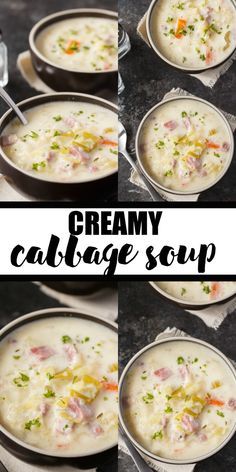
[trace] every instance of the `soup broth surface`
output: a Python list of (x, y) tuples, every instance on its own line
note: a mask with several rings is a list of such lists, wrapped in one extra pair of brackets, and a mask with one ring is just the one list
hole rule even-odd
[(118, 66), (118, 25), (117, 21), (111, 19), (90, 17), (79, 17), (57, 22), (47, 27), (40, 33), (36, 39), (36, 45), (41, 54), (52, 62), (61, 67), (66, 69), (83, 72), (94, 72), (116, 70)]
[(182, 460), (193, 459), (209, 453), (221, 444), (234, 428), (236, 420), (236, 410), (235, 379), (230, 369), (218, 355), (206, 347), (189, 341), (176, 340), (153, 347), (138, 358), (129, 371), (122, 392), (124, 417), (127, 428), (136, 441), (146, 449), (156, 455), (167, 459)]
[(46, 451), (59, 452), (67, 455), (93, 453), (104, 448), (108, 448), (117, 442), (117, 335), (111, 329), (87, 320), (64, 317), (56, 317), (29, 323), (17, 329), (6, 337), (0, 344), (0, 423), (15, 436), (29, 444)]
[(47, 180), (66, 181), (75, 181), (92, 180), (110, 173), (118, 168), (118, 142), (117, 117), (115, 113), (99, 105), (83, 102), (61, 101), (63, 102), (52, 102), (37, 106), (25, 112), (28, 124), (24, 126), (19, 121), (17, 117), (5, 128), (1, 143), (7, 156), (19, 167), (33, 175)]

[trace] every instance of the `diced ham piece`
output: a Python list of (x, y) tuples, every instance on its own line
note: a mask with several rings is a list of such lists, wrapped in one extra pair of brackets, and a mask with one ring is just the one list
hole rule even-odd
[(73, 128), (76, 122), (75, 118), (71, 117), (65, 117), (67, 118), (63, 118), (65, 119), (63, 120), (66, 125), (70, 128)]
[(230, 398), (228, 402), (228, 407), (232, 410), (236, 410), (236, 398)]
[(46, 415), (48, 412), (50, 408), (50, 405), (48, 403), (44, 402), (42, 402), (39, 407), (40, 411), (40, 414), (41, 412), (42, 416), (46, 416)]
[(99, 168), (95, 165), (91, 165), (91, 167), (90, 165), (88, 169), (89, 171), (89, 172), (93, 173), (97, 171), (98, 169)]
[(168, 420), (167, 416), (163, 416), (161, 420), (161, 424), (163, 429), (165, 430), (167, 426), (168, 422)]
[(37, 357), (38, 360), (41, 361), (45, 360), (52, 356), (56, 354), (56, 351), (50, 347), (48, 346), (37, 346), (39, 347), (34, 347), (30, 349), (30, 352)]
[(68, 407), (68, 413), (75, 419), (81, 421), (86, 420), (90, 420), (93, 414), (92, 409), (88, 405), (82, 404), (79, 398), (73, 397), (72, 397), (69, 402)]
[(185, 431), (189, 433), (191, 433), (198, 432), (200, 428), (200, 424), (198, 420), (195, 419), (189, 415), (188, 414), (184, 414), (182, 418), (182, 426)]
[(161, 368), (157, 370), (153, 373), (159, 378), (160, 381), (164, 381), (170, 377), (173, 373), (171, 370), (172, 369), (166, 368)]
[(17, 135), (13, 134), (9, 134), (11, 135), (6, 135), (2, 136), (0, 140), (3, 147), (12, 145), (16, 143), (18, 139)]
[(91, 158), (88, 153), (87, 153), (83, 151), (77, 147), (75, 146), (73, 146), (69, 148), (69, 153), (75, 157), (81, 160), (81, 162), (88, 162)]
[(198, 159), (191, 156), (188, 156), (186, 160), (186, 162), (188, 167), (191, 171), (198, 170), (201, 168), (202, 163), (201, 159)]
[(208, 441), (207, 440), (208, 438), (206, 434), (202, 432), (201, 431), (198, 435), (199, 440), (202, 442)]
[(222, 145), (222, 150), (226, 152), (228, 152), (230, 149), (230, 144), (228, 142), (224, 142)]
[(165, 123), (164, 122), (164, 127), (165, 127), (171, 131), (175, 130), (178, 126), (178, 123), (176, 121), (172, 120), (169, 121)]
[(74, 425), (69, 423), (66, 419), (62, 418), (58, 418), (56, 422), (56, 432), (64, 435), (68, 435), (69, 434), (73, 431)]
[(91, 430), (94, 436), (97, 437), (101, 435), (104, 431), (102, 427), (97, 423), (93, 423), (91, 426)]
[(190, 374), (188, 367), (185, 365), (181, 365), (183, 366), (180, 366), (178, 370), (179, 370), (179, 373), (181, 378), (184, 383), (186, 383), (188, 380), (189, 382)]
[(189, 131), (190, 131), (192, 127), (191, 121), (189, 117), (188, 116), (184, 118), (183, 121), (184, 125), (188, 132)]
[(54, 159), (56, 155), (55, 151), (49, 151), (46, 159), (48, 163), (49, 162), (52, 162)]
[(104, 70), (109, 70), (111, 67), (109, 63), (105, 63), (104, 66)]
[(73, 362), (77, 357), (77, 354), (78, 352), (76, 348), (73, 344), (66, 344), (63, 348), (69, 362)]

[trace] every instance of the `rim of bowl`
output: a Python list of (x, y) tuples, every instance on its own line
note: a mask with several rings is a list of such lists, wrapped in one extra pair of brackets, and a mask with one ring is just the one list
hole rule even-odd
[(220, 445), (208, 453), (198, 457), (190, 459), (182, 460), (177, 460), (160, 457), (154, 454), (147, 450), (142, 446), (134, 439), (126, 426), (122, 411), (123, 411), (121, 397), (124, 382), (127, 374), (130, 368), (138, 358), (146, 352), (154, 347), (168, 342), (179, 341), (188, 341), (192, 342), (196, 344), (200, 344), (205, 347), (211, 350), (223, 360), (230, 370), (234, 379), (236, 385), (236, 370), (233, 365), (227, 357), (219, 350), (212, 345), (208, 343), (197, 338), (192, 337), (188, 336), (186, 337), (178, 336), (174, 337), (172, 336), (168, 337), (168, 335), (166, 338), (152, 342), (137, 352), (129, 361), (126, 365), (121, 375), (119, 385), (119, 418), (121, 426), (125, 433), (128, 437), (132, 444), (140, 451), (148, 457), (161, 462), (169, 464), (178, 465), (193, 464), (204, 460), (212, 456), (218, 452), (226, 446), (226, 445), (234, 435), (236, 431), (236, 420), (232, 429), (228, 435)]
[(153, 281), (149, 281), (149, 283), (155, 290), (166, 298), (179, 304), (184, 305), (189, 305), (198, 307), (199, 306), (204, 306), (217, 304), (220, 302), (226, 301), (228, 299), (236, 295), (236, 287), (235, 289), (231, 294), (220, 298), (216, 300), (212, 300), (203, 302), (197, 302), (189, 300), (183, 300), (173, 296), (166, 292), (161, 288), (157, 285), (158, 281), (157, 282)]
[[(44, 56), (38, 49), (35, 41), (37, 36), (37, 32), (39, 28), (41, 28), (44, 24), (51, 20), (55, 19), (56, 21), (51, 23), (53, 24), (60, 21), (60, 17), (63, 17), (68, 14), (69, 16), (78, 13), (78, 17), (80, 13), (87, 13), (93, 16), (93, 13), (100, 13), (106, 17), (108, 16), (117, 18), (117, 26), (118, 24), (118, 13), (115, 11), (103, 9), (91, 8), (79, 8), (77, 9), (71, 9), (59, 11), (49, 15), (43, 18), (36, 23), (32, 28), (29, 34), (29, 44), (32, 51), (43, 61), (49, 65), (57, 68), (61, 70), (73, 73), (86, 74), (96, 74), (113, 73), (118, 71), (118, 67), (114, 69), (111, 69), (107, 71), (81, 71), (73, 69), (66, 68), (51, 61)], [(45, 25), (45, 29), (48, 25)]]
[[(0, 339), (3, 335), (3, 339), (13, 330), (19, 328), (22, 324), (27, 324), (27, 321), (32, 322), (38, 319), (54, 317), (54, 312), (56, 317), (68, 317), (73, 318), (73, 314), (79, 316), (74, 316), (74, 318), (78, 318), (87, 319), (92, 322), (99, 324), (99, 321), (108, 328), (115, 328), (112, 331), (118, 332), (118, 327), (117, 323), (99, 316), (89, 313), (85, 311), (81, 312), (77, 309), (66, 307), (43, 309), (31, 312), (15, 319), (0, 329)], [(36, 447), (25, 442), (15, 436), (11, 433), (0, 423), (0, 431), (11, 440), (27, 450), (46, 456), (58, 458), (72, 458), (70, 459), (89, 457), (109, 450), (117, 446), (118, 442), (117, 441), (109, 446), (96, 450), (91, 453), (77, 454), (79, 453), (67, 454), (46, 451)], [(1, 344), (2, 339), (0, 341)]]
[[(90, 101), (94, 102), (95, 106), (97, 101), (101, 102), (100, 106), (105, 109), (109, 108), (105, 106), (102, 107), (102, 103), (107, 105), (115, 109), (112, 112), (118, 115), (118, 106), (115, 104), (103, 98), (87, 94), (74, 92), (53, 92), (55, 93), (43, 94), (34, 96), (17, 103), (17, 105), (19, 108), (23, 105), (32, 102), (32, 107), (28, 107), (26, 111), (37, 106), (43, 105), (47, 103), (52, 103), (55, 101), (50, 99), (50, 97), (62, 96), (62, 102), (63, 100), (63, 96), (73, 97), (81, 97), (85, 103), (90, 103), (85, 101), (88, 97)], [(63, 185), (78, 185), (97, 181), (110, 176), (118, 172), (118, 167), (107, 172), (103, 175), (94, 178), (79, 180), (67, 181), (63, 181), (47, 179), (40, 178), (40, 176), (33, 175), (16, 165), (4, 152), (4, 148), (0, 145), (0, 154), (8, 164), (27, 176), (42, 182)], [(9, 108), (0, 119), (0, 128), (4, 123), (5, 119), (11, 114), (14, 114), (12, 119), (16, 118), (14, 112)], [(39, 105), (33, 103), (39, 101), (44, 97), (48, 97), (49, 100), (38, 104)], [(2, 130), (1, 136), (6, 126)]]
[[(206, 100), (198, 97), (190, 96), (177, 96), (179, 97), (174, 97), (161, 101), (152, 107), (145, 115), (140, 123), (136, 134), (135, 143), (136, 154), (138, 162), (141, 168), (150, 182), (156, 187), (168, 193), (179, 195), (188, 195), (199, 194), (209, 189), (219, 182), (224, 176), (228, 170), (231, 164), (233, 158), (235, 145), (234, 144), (234, 138), (232, 130), (228, 121), (221, 111), (214, 105)], [(189, 190), (174, 190), (164, 186), (158, 182), (154, 180), (154, 178), (150, 176), (143, 164), (142, 159), (139, 152), (139, 141), (141, 132), (144, 124), (150, 115), (156, 110), (167, 103), (176, 101), (177, 100), (193, 100), (204, 104), (213, 109), (215, 113), (219, 116), (224, 123), (229, 135), (231, 145), (231, 149), (229, 157), (227, 162), (221, 173), (218, 176), (213, 182), (199, 189)]]
[[(236, 48), (236, 43), (234, 49), (222, 60), (213, 65), (209, 66), (202, 67), (197, 68), (189, 67), (185, 66), (185, 67), (175, 63), (168, 59), (160, 50), (155, 43), (152, 38), (151, 29), (151, 24), (152, 16), (154, 8), (158, 2), (160, 0), (152, 0), (147, 13), (146, 24), (146, 28), (149, 42), (152, 48), (157, 55), (163, 60), (171, 66), (180, 70), (185, 71), (189, 73), (199, 73), (204, 71), (213, 69), (220, 66), (230, 58), (234, 52)], [(234, 8), (236, 9), (236, 5), (234, 1), (235, 0), (229, 0)]]

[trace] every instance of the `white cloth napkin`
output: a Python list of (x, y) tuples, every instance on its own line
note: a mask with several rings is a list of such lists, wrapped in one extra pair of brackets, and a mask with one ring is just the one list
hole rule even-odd
[(213, 305), (205, 309), (201, 310), (186, 310), (190, 313), (197, 316), (203, 320), (207, 326), (212, 328), (216, 330), (218, 329), (226, 317), (236, 309), (236, 297), (231, 300), (225, 303)]
[[(182, 195), (172, 194), (164, 192), (157, 187), (155, 187), (161, 198), (167, 201), (182, 201), (184, 202), (189, 201), (193, 202), (198, 200), (200, 194), (188, 195)], [(185, 90), (178, 88), (174, 88), (165, 94), (162, 100), (164, 100), (181, 96), (183, 97), (194, 96), (194, 95)], [(132, 170), (129, 178), (130, 182), (139, 187), (146, 189), (145, 185), (139, 176), (136, 172)], [(222, 110), (221, 111), (227, 119), (231, 127), (233, 132), (235, 131), (236, 127), (236, 116), (230, 114)], [(135, 150), (132, 150), (131, 154), (135, 154)]]
[(116, 320), (118, 316), (118, 291), (114, 289), (109, 288), (104, 288), (90, 295), (72, 295), (59, 292), (39, 282), (35, 282), (39, 286), (41, 291), (50, 297), (55, 299), (63, 305), (78, 309), (85, 313), (90, 314), (94, 314), (112, 321)]
[[(112, 289), (106, 288), (89, 296), (76, 296), (64, 294), (56, 291), (46, 286), (39, 282), (36, 282), (42, 292), (61, 303), (72, 308), (76, 308), (86, 313), (98, 315), (110, 320), (115, 321), (118, 314), (118, 298), (117, 291)], [(37, 466), (23, 462), (16, 458), (2, 447), (0, 445), (0, 459), (9, 472), (55, 472), (56, 470), (60, 472), (75, 472), (75, 470), (80, 470), (66, 465), (60, 466)], [(86, 472), (95, 472), (96, 469), (91, 469)]]
[[(150, 459), (143, 455), (144, 458), (147, 462), (149, 466), (153, 469), (158, 472), (193, 472), (196, 464), (184, 465), (178, 465), (164, 464), (158, 461), (154, 461), (153, 459)], [(158, 340), (170, 337), (177, 337), (181, 336), (184, 337), (188, 337), (189, 335), (183, 331), (180, 330), (175, 327), (168, 327), (161, 333), (156, 336), (156, 340)], [(119, 448), (124, 452), (129, 455), (129, 452), (120, 436), (119, 441)], [(231, 362), (236, 366), (236, 362), (232, 361)]]
[[(199, 73), (195, 74), (188, 74), (190, 75), (197, 78), (198, 79), (206, 86), (213, 88), (216, 83), (221, 76), (230, 68), (236, 58), (236, 50), (233, 55), (223, 64), (218, 67)], [(146, 27), (146, 24), (147, 12), (142, 18), (139, 23), (137, 29), (137, 31), (139, 35), (146, 43), (149, 47), (151, 47), (148, 39)]]

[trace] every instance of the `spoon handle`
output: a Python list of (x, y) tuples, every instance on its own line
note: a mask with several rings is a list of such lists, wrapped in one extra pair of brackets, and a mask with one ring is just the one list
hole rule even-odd
[(23, 114), (7, 93), (1, 86), (0, 89), (0, 95), (3, 99), (14, 111), (24, 126), (25, 125), (27, 124), (27, 121), (24, 115)]
[(150, 468), (147, 464), (143, 458), (135, 448), (123, 432), (123, 431), (120, 430), (120, 433), (123, 439), (136, 466), (139, 472), (152, 472)]
[(158, 201), (160, 198), (160, 196), (158, 192), (157, 192), (149, 181), (143, 173), (139, 166), (137, 165), (125, 149), (119, 152), (124, 156), (131, 166), (138, 174), (142, 180), (145, 185), (147, 189), (147, 190), (154, 201)]
[(7, 470), (1, 461), (0, 462), (0, 472), (9, 472)]

